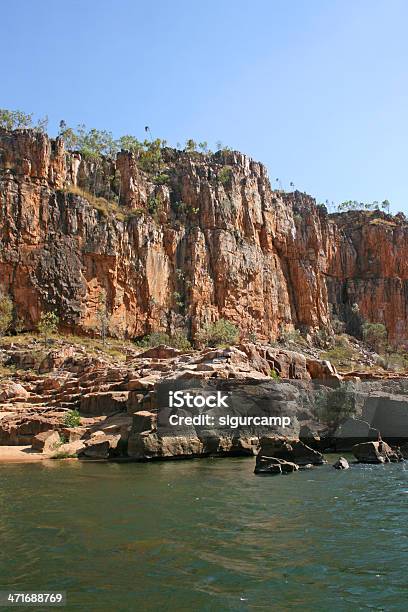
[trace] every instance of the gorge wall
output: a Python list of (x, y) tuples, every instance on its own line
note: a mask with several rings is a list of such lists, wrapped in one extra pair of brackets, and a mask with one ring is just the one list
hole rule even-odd
[[(386, 324), (391, 342), (408, 342), (407, 304), (408, 258), (408, 226), (403, 218), (379, 212), (355, 212), (330, 215), (309, 196), (296, 192), (291, 194), (273, 191), (264, 166), (237, 152), (226, 151), (208, 155), (163, 149), (159, 178), (141, 170), (133, 154), (121, 151), (115, 163), (104, 159), (98, 166), (64, 150), (64, 142), (27, 129), (0, 133), (0, 289), (12, 296), (16, 316), (25, 330), (35, 328), (42, 310), (57, 310), (63, 329), (81, 333), (95, 333), (101, 293), (105, 292), (111, 335), (137, 337), (153, 331), (184, 329), (193, 334), (204, 324), (222, 317), (237, 324), (244, 338), (256, 333), (257, 339), (274, 340), (282, 331), (300, 327), (313, 329), (329, 327), (332, 313), (342, 319), (356, 302), (365, 319)], [(106, 203), (99, 196), (118, 203)]]

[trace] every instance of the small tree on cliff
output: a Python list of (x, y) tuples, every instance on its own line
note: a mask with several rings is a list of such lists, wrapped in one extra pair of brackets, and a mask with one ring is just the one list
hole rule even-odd
[(45, 345), (46, 347), (48, 344), (48, 340), (50, 337), (58, 332), (59, 318), (55, 312), (43, 312), (40, 317), (40, 320), (38, 324), (38, 332), (43, 336)]
[(59, 124), (59, 131), (58, 135), (63, 138), (65, 145), (67, 150), (72, 151), (77, 147), (78, 143), (78, 137), (74, 130), (68, 126), (64, 120), (61, 120)]
[(387, 200), (382, 201), (381, 204), (381, 208), (388, 213), (390, 213), (390, 208), (391, 204), (390, 204), (389, 200), (385, 199)]
[(119, 138), (118, 145), (123, 150), (138, 154), (143, 151), (143, 143), (135, 137), (131, 135), (124, 135)]
[(196, 152), (197, 148), (197, 144), (193, 139), (189, 139), (186, 141), (185, 150), (187, 153), (191, 153)]
[(46, 133), (48, 125), (48, 116), (38, 119), (37, 123), (33, 123), (33, 113), (28, 114), (23, 112), (24, 111), (16, 110), (0, 109), (0, 128), (8, 130), (22, 129), (26, 129), (30, 128), (43, 133)]
[(368, 344), (368, 346), (378, 353), (384, 350), (386, 346), (387, 342), (387, 329), (383, 324), (379, 323), (372, 323), (366, 322), (363, 326), (363, 337), (364, 341)]
[(12, 312), (13, 314), (13, 305), (12, 301), (8, 296), (4, 295), (0, 291), (0, 336), (4, 334), (8, 331), (13, 319)]
[(98, 130), (94, 128), (88, 130), (85, 125), (79, 125), (76, 136), (78, 149), (83, 157), (94, 164), (93, 196), (96, 195), (97, 180), (99, 171), (102, 163), (102, 155), (113, 159), (118, 149), (118, 145), (111, 133), (105, 130)]

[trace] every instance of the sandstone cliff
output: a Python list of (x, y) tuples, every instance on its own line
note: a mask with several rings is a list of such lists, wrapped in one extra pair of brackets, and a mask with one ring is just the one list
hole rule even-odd
[(355, 302), (366, 319), (386, 324), (391, 341), (408, 341), (407, 304), (408, 252), (408, 226), (404, 220), (381, 213), (347, 213), (330, 215), (310, 197), (300, 193), (286, 194), (272, 190), (264, 166), (237, 152), (219, 152), (210, 156), (163, 149), (161, 171), (168, 177), (162, 181), (141, 170), (132, 154), (122, 151), (115, 162), (105, 160), (98, 165), (82, 159), (79, 153), (66, 153), (62, 139), (54, 140), (28, 129), (12, 132), (0, 132), (0, 289), (12, 295), (17, 316), (28, 330), (35, 327), (42, 310), (57, 309), (63, 328), (81, 333), (93, 333), (101, 291), (106, 291), (111, 335), (137, 337), (158, 329), (170, 332), (182, 327), (192, 334), (206, 322), (223, 317), (237, 324), (245, 337), (256, 335), (260, 340), (273, 340), (281, 331), (305, 326), (311, 330), (330, 327), (330, 312), (344, 319)]

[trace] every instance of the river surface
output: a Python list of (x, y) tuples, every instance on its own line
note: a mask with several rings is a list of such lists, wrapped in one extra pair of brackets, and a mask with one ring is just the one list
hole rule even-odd
[(168, 610), (231, 611), (262, 610), (408, 610), (408, 534), (407, 530), (408, 463), (383, 466), (358, 465), (346, 471), (336, 471), (329, 465), (286, 476), (262, 477), (253, 476), (254, 459), (228, 458), (141, 464), (109, 464), (69, 461), (51, 461), (35, 464), (0, 465), (0, 590), (66, 590), (67, 610), (156, 611)]

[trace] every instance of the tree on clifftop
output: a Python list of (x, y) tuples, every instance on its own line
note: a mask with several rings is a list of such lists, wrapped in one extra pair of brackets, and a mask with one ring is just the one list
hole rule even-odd
[(378, 201), (368, 202), (361, 202), (354, 200), (350, 200), (340, 203), (337, 207), (338, 212), (348, 211), (367, 210), (379, 210), (381, 208), (389, 213), (390, 211), (390, 203), (387, 199), (379, 203)]
[(0, 109), (0, 128), (8, 130), (23, 129), (28, 129), (30, 128), (40, 132), (45, 133), (48, 126), (48, 116), (38, 119), (37, 123), (34, 123), (33, 117), (33, 113), (28, 114), (18, 110), (13, 111), (6, 109)]
[(32, 127), (33, 121), (33, 113), (27, 114), (22, 111), (12, 111), (5, 109), (0, 109), (0, 127), (4, 129), (9, 130), (28, 128)]

